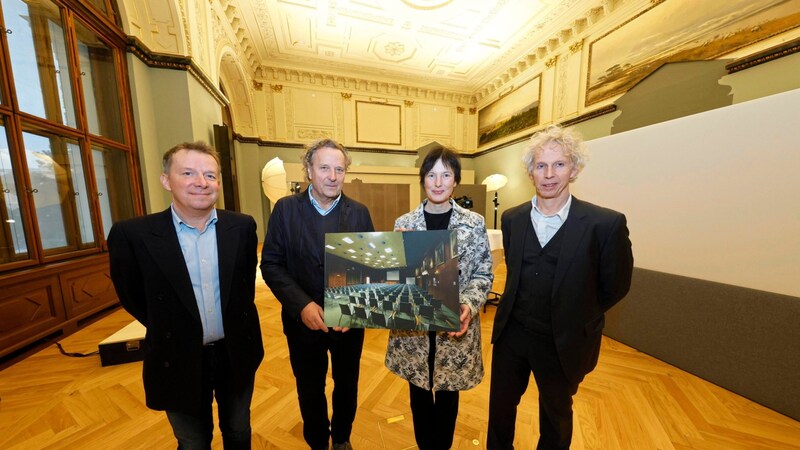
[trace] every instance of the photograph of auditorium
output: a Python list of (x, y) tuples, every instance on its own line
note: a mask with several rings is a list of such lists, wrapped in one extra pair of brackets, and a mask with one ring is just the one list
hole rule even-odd
[(458, 270), (456, 235), (455, 231), (436, 231), (383, 232), (361, 233), (328, 233), (325, 240), (326, 256), (325, 260), (326, 284), (324, 303), (325, 323), (333, 327), (402, 329), (428, 331), (455, 331), (459, 329)]

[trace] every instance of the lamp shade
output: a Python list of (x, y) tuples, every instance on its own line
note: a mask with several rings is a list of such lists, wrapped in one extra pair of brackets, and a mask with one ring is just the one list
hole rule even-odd
[(481, 184), (486, 185), (488, 191), (496, 191), (503, 187), (507, 184), (507, 177), (501, 174), (493, 174), (488, 176), (483, 180)]
[(280, 158), (276, 157), (266, 163), (262, 170), (261, 178), (263, 191), (273, 205), (281, 198), (285, 196), (288, 192), (285, 168), (283, 162)]

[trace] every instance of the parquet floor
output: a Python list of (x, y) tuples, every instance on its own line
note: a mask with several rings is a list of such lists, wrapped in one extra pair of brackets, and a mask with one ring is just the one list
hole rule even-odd
[[(800, 449), (800, 423), (605, 337), (599, 367), (583, 382), (574, 402), (576, 422), (572, 449)], [(0, 372), (0, 449), (168, 449), (176, 446), (164, 413), (148, 410), (144, 405), (140, 362), (101, 368), (98, 356), (77, 358), (63, 357), (53, 345)], [(260, 281), (257, 295), (267, 355), (258, 373), (252, 409), (254, 436), (254, 449), (305, 449), (287, 347), (280, 326), (280, 305)], [(390, 373), (382, 366), (388, 332), (368, 329), (362, 361), (358, 413), (352, 439), (355, 449), (415, 449), (409, 409), (407, 384)], [(489, 373), (482, 384), (470, 391), (462, 392), (454, 448), (465, 450), (485, 448), (489, 379)], [(61, 341), (66, 351), (83, 353), (96, 350), (99, 342), (133, 320), (123, 310), (119, 310)], [(538, 422), (534, 382), (519, 407), (516, 449), (534, 449)], [(484, 335), (483, 349), (486, 367), (490, 366), (489, 336), (495, 308), (481, 316)], [(213, 448), (223, 448), (217, 433)], [(499, 275), (496, 286), (503, 286)]]

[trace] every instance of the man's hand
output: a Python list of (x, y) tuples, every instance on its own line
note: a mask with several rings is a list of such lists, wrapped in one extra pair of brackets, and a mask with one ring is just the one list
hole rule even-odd
[(459, 332), (449, 332), (448, 335), (452, 337), (459, 337), (463, 336), (466, 332), (470, 323), (471, 319), (471, 311), (468, 305), (464, 304), (460, 304), (461, 313), (460, 318), (461, 326)]
[(312, 301), (305, 306), (301, 311), (300, 315), (301, 319), (305, 326), (312, 330), (320, 330), (327, 333), (328, 329), (324, 322), (324, 313), (323, 308), (316, 303)]

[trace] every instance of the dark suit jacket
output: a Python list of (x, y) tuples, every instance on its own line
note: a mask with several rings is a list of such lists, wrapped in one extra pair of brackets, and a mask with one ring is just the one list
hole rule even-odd
[[(317, 225), (319, 215), (310, 202), (307, 190), (300, 193), (280, 199), (276, 204), (269, 219), (265, 241), (263, 245), (260, 268), (265, 282), (282, 305), (282, 317), (285, 324), (298, 322), (303, 308), (313, 301), (323, 306), (324, 286), (324, 246), (317, 241), (321, 232)], [(338, 232), (373, 232), (374, 228), (369, 212), (366, 206), (342, 194), (338, 207), (340, 211)]]
[[(115, 223), (108, 236), (111, 277), (123, 307), (147, 328), (144, 349), (143, 375), (147, 407), (158, 410), (175, 410), (189, 413), (203, 411), (203, 401), (200, 372), (203, 347), (202, 327), (198, 308), (169, 207), (163, 212)], [(254, 301), (257, 242), (256, 225), (252, 217), (218, 209), (216, 228), (221, 303), (226, 346), (229, 354), (234, 380), (250, 381), (264, 356), (259, 320)]]
[[(633, 264), (633, 258), (625, 216), (620, 213), (573, 198), (568, 217), (563, 226), (563, 239), (555, 274), (551, 305), (551, 325), (561, 365), (567, 377), (576, 384), (596, 366), (604, 321), (604, 313), (625, 296), (630, 286)], [(502, 217), (502, 231), (507, 273), (506, 286), (495, 318), (492, 339), (493, 344), (498, 340), (511, 315), (518, 288), (525, 238), (531, 223), (531, 201), (505, 211)]]

